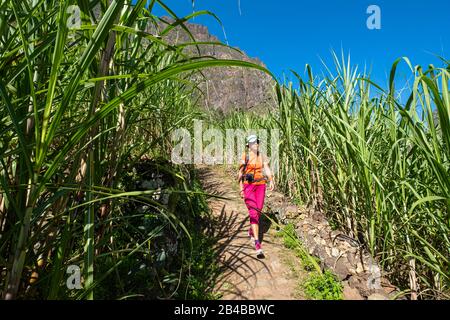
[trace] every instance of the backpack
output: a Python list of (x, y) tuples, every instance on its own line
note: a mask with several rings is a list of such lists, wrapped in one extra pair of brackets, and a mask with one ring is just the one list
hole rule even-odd
[[(249, 155), (248, 146), (247, 149), (245, 153), (245, 160), (242, 177), (241, 176), (241, 181), (244, 182), (247, 175), (248, 174), (245, 174), (249, 160)], [(264, 163), (263, 159), (261, 159), (262, 163), (262, 173), (263, 177), (255, 180), (249, 181), (251, 183), (256, 182), (267, 181), (268, 179), (265, 173), (264, 167)], [(257, 152), (257, 158), (259, 155), (259, 146)], [(253, 176), (253, 178), (256, 172), (256, 167), (254, 170)]]

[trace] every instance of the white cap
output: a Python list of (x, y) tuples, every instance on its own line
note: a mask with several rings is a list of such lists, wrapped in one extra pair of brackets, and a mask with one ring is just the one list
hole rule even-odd
[(247, 143), (253, 143), (257, 141), (258, 139), (256, 135), (251, 135), (247, 137)]

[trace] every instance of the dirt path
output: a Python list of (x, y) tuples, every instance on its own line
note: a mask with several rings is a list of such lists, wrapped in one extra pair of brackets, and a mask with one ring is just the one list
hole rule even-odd
[[(200, 166), (198, 168), (203, 187), (206, 192), (228, 198), (226, 200), (213, 198), (208, 201), (216, 220), (214, 233), (218, 240), (216, 249), (220, 258), (221, 273), (215, 289), (216, 293), (222, 294), (222, 299), (234, 300), (239, 299), (247, 300), (262, 299), (284, 300), (293, 299), (303, 299), (298, 287), (298, 281), (302, 276), (302, 272), (298, 265), (298, 259), (287, 249), (282, 244), (282, 239), (275, 236), (276, 232), (275, 228), (268, 219), (262, 219), (260, 225), (260, 237), (265, 255), (264, 259), (256, 259), (254, 245), (247, 236), (247, 231), (249, 227), (248, 211), (243, 201), (239, 196), (237, 183), (221, 168), (210, 166)], [(271, 197), (271, 192), (267, 190), (267, 196)]]

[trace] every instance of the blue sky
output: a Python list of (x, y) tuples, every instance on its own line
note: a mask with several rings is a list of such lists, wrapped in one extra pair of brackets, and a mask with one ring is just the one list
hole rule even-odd
[[(391, 66), (397, 57), (407, 56), (414, 65), (420, 64), (424, 67), (431, 63), (440, 67), (440, 61), (433, 54), (450, 58), (450, 0), (428, 0), (424, 1), (414, 0), (320, 0), (310, 1), (292, 0), (277, 1), (269, 0), (240, 0), (240, 9), (238, 0), (196, 0), (193, 9), (191, 0), (165, 0), (164, 2), (180, 16), (186, 16), (194, 11), (207, 10), (214, 12), (222, 21), (229, 45), (238, 47), (252, 57), (259, 57), (275, 75), (281, 79), (284, 75), (291, 77), (289, 70), (292, 69), (304, 76), (305, 64), (311, 64), (315, 73), (320, 73), (325, 70), (320, 59), (324, 59), (331, 67), (331, 49), (351, 54), (352, 63), (363, 69), (365, 65), (372, 70), (372, 78), (378, 83), (385, 87)], [(365, 11), (372, 3), (381, 7), (381, 30), (369, 30), (365, 24), (369, 16)], [(211, 33), (225, 41), (222, 27), (211, 16), (195, 17), (191, 22), (207, 25)], [(406, 67), (401, 67), (398, 74), (399, 83), (403, 82), (410, 74)], [(154, 14), (162, 14), (163, 10), (157, 9)]]

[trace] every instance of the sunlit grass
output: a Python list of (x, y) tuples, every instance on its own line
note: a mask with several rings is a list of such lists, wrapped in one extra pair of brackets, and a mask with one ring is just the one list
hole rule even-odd
[[(153, 200), (152, 195), (158, 190), (124, 190), (120, 179), (144, 156), (153, 159), (168, 159), (172, 144), (170, 132), (179, 127), (189, 128), (199, 113), (188, 96), (194, 86), (188, 75), (203, 68), (226, 66), (250, 67), (265, 71), (262, 67), (248, 62), (204, 58), (192, 60), (183, 53), (186, 44), (171, 45), (160, 36), (177, 27), (186, 29), (184, 22), (195, 16), (209, 13), (204, 11), (180, 18), (160, 1), (138, 0), (133, 7), (123, 0), (103, 1), (78, 1), (82, 22), (80, 27), (68, 28), (71, 1), (0, 1), (0, 232), (1, 238), (0, 251), (1, 291), (4, 298), (30, 297), (32, 291), (39, 298), (58, 299), (74, 295), (65, 289), (66, 269), (69, 264), (79, 265), (83, 273), (83, 289), (75, 297), (93, 299), (103, 279), (114, 273), (119, 284), (124, 280), (118, 272), (121, 264), (144, 249), (151, 251), (162, 227), (189, 242), (191, 238), (182, 217), (194, 217), (202, 210), (185, 202), (183, 214), (178, 211), (182, 197), (172, 193), (168, 205)], [(145, 203), (159, 220), (152, 230), (138, 236), (128, 233), (127, 213), (123, 208), (127, 202)], [(191, 185), (187, 168), (163, 164), (160, 169), (172, 177), (173, 184), (163, 188), (189, 194)], [(171, 288), (171, 283), (180, 283), (180, 275), (169, 274), (159, 282), (161, 295), (172, 297), (179, 287)], [(165, 9), (174, 21), (166, 25), (158, 23), (158, 18), (151, 13), (156, 2)], [(109, 251), (109, 268), (100, 277), (95, 277), (98, 256)], [(29, 286), (30, 270), (38, 270), (39, 280)], [(148, 32), (148, 25), (160, 25), (159, 35)], [(133, 292), (123, 292), (122, 297), (141, 297)], [(188, 253), (180, 253), (179, 260), (188, 259)], [(36, 261), (45, 261), (37, 267)], [(99, 11), (93, 10), (99, 4)]]
[[(351, 65), (350, 60), (333, 55), (336, 69), (324, 77), (316, 77), (307, 65), (307, 79), (299, 78), (299, 89), (289, 84), (277, 88), (279, 104), (278, 111), (262, 116), (238, 113), (229, 115), (224, 123), (224, 127), (279, 129), (281, 133), (280, 148), (280, 167), (277, 177), (277, 185), (283, 192), (296, 198), (300, 202), (326, 213), (335, 225), (346, 231), (349, 235), (364, 242), (370, 252), (377, 257), (393, 282), (409, 293), (411, 298), (431, 298), (448, 297), (450, 280), (449, 260), (450, 254), (450, 162), (450, 126), (449, 71), (444, 68), (431, 67), (427, 70), (412, 66), (408, 59), (400, 59), (393, 64), (388, 89), (382, 89)], [(415, 82), (406, 103), (400, 103), (396, 96), (395, 85), (395, 73), (399, 63), (403, 63), (410, 67)]]

